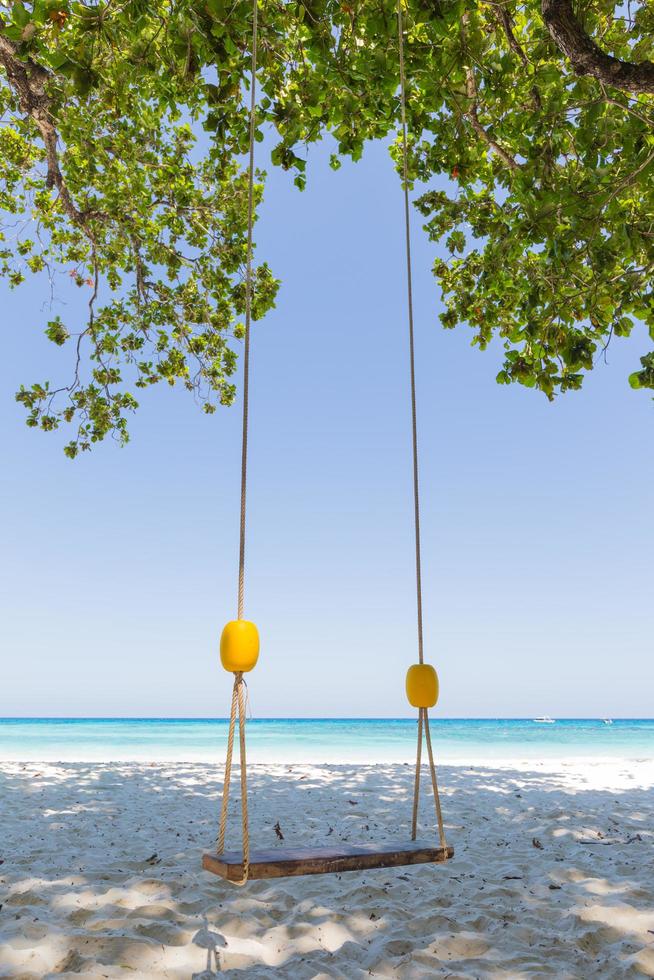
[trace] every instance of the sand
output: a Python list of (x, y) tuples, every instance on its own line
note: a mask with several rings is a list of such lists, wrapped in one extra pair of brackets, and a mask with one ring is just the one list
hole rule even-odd
[[(446, 865), (253, 882), (243, 888), (228, 885), (200, 870), (200, 856), (215, 836), (220, 770), (202, 763), (0, 764), (0, 976), (16, 978), (70, 977), (233, 978), (389, 978), (654, 977), (654, 763), (642, 762), (589, 762), (458, 767), (440, 769), (448, 838), (457, 855)], [(282, 846), (273, 829), (278, 821), (287, 844), (406, 839), (410, 807), (411, 767), (402, 765), (338, 766), (277, 765), (251, 768), (252, 839), (264, 847)], [(425, 791), (422, 821), (434, 823), (431, 801)], [(238, 817), (234, 812), (232, 843), (238, 844)]]

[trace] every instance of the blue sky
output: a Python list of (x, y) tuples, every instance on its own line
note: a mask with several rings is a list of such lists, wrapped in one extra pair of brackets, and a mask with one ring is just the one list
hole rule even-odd
[[(396, 716), (410, 713), (403, 694), (405, 669), (416, 657), (409, 405), (401, 191), (384, 147), (371, 147), (360, 163), (331, 172), (328, 146), (311, 151), (308, 191), (299, 194), (288, 175), (270, 170), (256, 253), (284, 280), (276, 310), (253, 330), (247, 613), (260, 627), (263, 654), (250, 682), (252, 711), (261, 716)], [(445, 333), (438, 324), (439, 295), (429, 269), (436, 253), (414, 218), (418, 399), (422, 478), (426, 657), (440, 670), (442, 693), (438, 711), (447, 716), (651, 716), (653, 614), (651, 557), (654, 552), (652, 401), (626, 384), (648, 342), (644, 334), (616, 343), (581, 391), (548, 403), (540, 393), (495, 384), (500, 354), (472, 349), (467, 327)], [(12, 293), (2, 287), (4, 354), (0, 368), (2, 562), (0, 566), (0, 715), (222, 716), (228, 711), (230, 678), (218, 666), (218, 640), (223, 623), (235, 615), (241, 405), (206, 418), (182, 390), (151, 390), (131, 424), (132, 442), (123, 450), (108, 442), (71, 464), (61, 452), (67, 434), (44, 435), (28, 430), (12, 395), (19, 384), (47, 376), (66, 377), (71, 352), (55, 350), (44, 337), (46, 291), (33, 282)], [(63, 294), (62, 318), (80, 300)]]

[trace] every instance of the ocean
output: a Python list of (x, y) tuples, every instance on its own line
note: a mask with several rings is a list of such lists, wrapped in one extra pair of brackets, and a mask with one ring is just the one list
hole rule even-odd
[[(194, 761), (221, 762), (226, 749), (227, 719), (0, 719), (0, 760), (79, 761)], [(437, 761), (460, 764), (476, 761), (600, 758), (649, 759), (654, 758), (654, 719), (616, 719), (609, 725), (601, 719), (563, 719), (547, 725), (530, 719), (433, 719), (431, 726)], [(255, 719), (247, 721), (249, 762), (315, 762), (348, 763), (411, 762), (415, 757), (416, 719)]]

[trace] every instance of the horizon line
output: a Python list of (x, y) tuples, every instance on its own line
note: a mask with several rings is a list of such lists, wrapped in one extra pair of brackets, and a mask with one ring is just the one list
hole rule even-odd
[[(15, 721), (154, 721), (177, 722), (204, 722), (229, 721), (228, 716), (183, 716), (145, 715), (9, 715), (0, 717), (0, 722)], [(401, 716), (346, 716), (327, 715), (323, 716), (262, 716), (248, 719), (248, 724), (257, 722), (278, 721), (345, 721), (349, 722), (390, 721), (408, 721), (417, 720), (413, 715)], [(535, 721), (533, 715), (511, 716), (455, 716), (435, 716), (431, 720), (435, 722), (442, 721)], [(586, 716), (562, 715), (552, 718), (553, 721), (603, 721), (609, 715)], [(654, 722), (654, 717), (635, 716), (611, 716), (611, 721), (635, 721)]]

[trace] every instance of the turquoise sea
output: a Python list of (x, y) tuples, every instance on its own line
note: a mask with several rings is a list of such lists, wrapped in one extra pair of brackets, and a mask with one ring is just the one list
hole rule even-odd
[[(215, 762), (224, 756), (227, 728), (226, 719), (0, 719), (0, 759), (66, 761), (120, 760), (178, 760)], [(616, 719), (609, 725), (601, 719), (563, 719), (547, 725), (530, 719), (433, 719), (432, 734), (439, 761), (458, 763), (477, 760), (587, 758), (653, 759), (654, 755), (654, 719)], [(251, 761), (364, 762), (411, 762), (415, 751), (416, 719), (253, 719), (248, 722), (248, 756)]]

